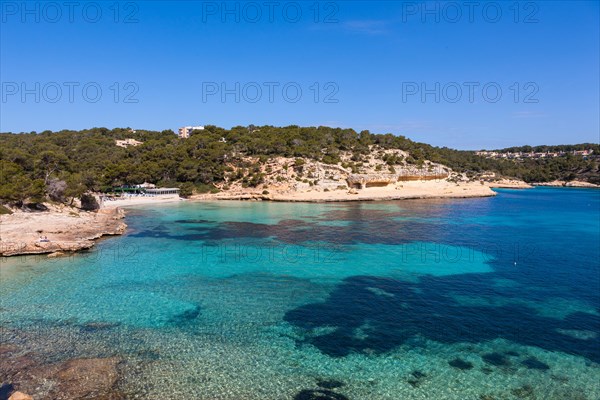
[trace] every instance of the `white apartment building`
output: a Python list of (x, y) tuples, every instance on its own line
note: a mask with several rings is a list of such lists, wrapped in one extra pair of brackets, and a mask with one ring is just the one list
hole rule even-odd
[(192, 131), (197, 130), (204, 130), (204, 126), (186, 126), (178, 129), (178, 136), (181, 138), (189, 138), (190, 135)]

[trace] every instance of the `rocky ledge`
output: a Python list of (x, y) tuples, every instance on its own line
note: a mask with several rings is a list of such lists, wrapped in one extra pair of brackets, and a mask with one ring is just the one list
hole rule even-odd
[(0, 216), (0, 256), (9, 256), (31, 254), (42, 254), (49, 253), (53, 257), (72, 252), (88, 249), (94, 246), (94, 240), (106, 235), (122, 235), (128, 226), (122, 221), (124, 213), (120, 208), (102, 209), (96, 212), (86, 212), (68, 207), (53, 207), (49, 211), (41, 212), (16, 212), (12, 214)]

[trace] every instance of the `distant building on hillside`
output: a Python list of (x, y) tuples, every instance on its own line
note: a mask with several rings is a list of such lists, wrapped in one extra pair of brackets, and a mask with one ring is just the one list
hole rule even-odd
[(141, 144), (143, 144), (143, 142), (130, 138), (122, 140), (115, 140), (116, 144), (116, 146), (125, 148), (129, 146), (137, 146)]
[(204, 130), (204, 126), (186, 126), (178, 129), (178, 136), (181, 138), (189, 138), (192, 131), (197, 130)]

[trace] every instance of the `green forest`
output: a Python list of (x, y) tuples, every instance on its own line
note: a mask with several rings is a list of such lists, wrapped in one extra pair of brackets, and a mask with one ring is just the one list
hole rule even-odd
[[(600, 146), (596, 144), (512, 148), (505, 151), (526, 151), (521, 149), (550, 149), (555, 150), (594, 149), (594, 156), (585, 158), (571, 155), (549, 159), (506, 160), (488, 159), (476, 155), (474, 151), (462, 151), (415, 142), (405, 137), (391, 134), (374, 134), (368, 131), (357, 132), (351, 129), (289, 126), (283, 127), (251, 125), (247, 127), (238, 126), (228, 130), (214, 126), (206, 126), (204, 131), (196, 131), (187, 139), (181, 139), (172, 131), (132, 131), (128, 128), (111, 129), (95, 128), (78, 131), (65, 130), (57, 132), (46, 131), (39, 133), (0, 133), (0, 199), (3, 204), (20, 204), (46, 201), (67, 202), (91, 192), (109, 191), (112, 187), (150, 182), (161, 186), (180, 187), (183, 195), (214, 190), (214, 183), (222, 181), (227, 173), (232, 171), (231, 165), (240, 165), (244, 156), (255, 156), (264, 162), (270, 157), (279, 156), (314, 159), (329, 164), (338, 164), (340, 151), (353, 152), (352, 160), (359, 163), (371, 144), (387, 149), (400, 149), (410, 152), (406, 162), (419, 166), (426, 160), (444, 164), (459, 172), (464, 172), (473, 177), (486, 171), (496, 172), (499, 176), (520, 178), (528, 182), (543, 182), (558, 179), (570, 180), (579, 179), (600, 184), (598, 169)], [(244, 179), (252, 185), (261, 183), (257, 167), (245, 165), (247, 172), (237, 178)], [(142, 145), (123, 148), (115, 145), (115, 139), (132, 138), (141, 141)]]

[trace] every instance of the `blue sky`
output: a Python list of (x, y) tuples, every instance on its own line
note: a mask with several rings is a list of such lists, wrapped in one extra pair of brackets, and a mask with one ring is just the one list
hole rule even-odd
[(467, 2), (363, 2), (359, 1), (317, 2), (210, 2), (188, 1), (85, 2), (71, 8), (63, 3), (1, 1), (0, 68), (2, 87), (0, 130), (16, 132), (87, 128), (98, 126), (163, 130), (191, 124), (238, 125), (326, 125), (397, 134), (436, 145), (464, 149), (497, 148), (516, 145), (599, 142), (599, 92), (600, 2), (482, 2), (470, 9)]

